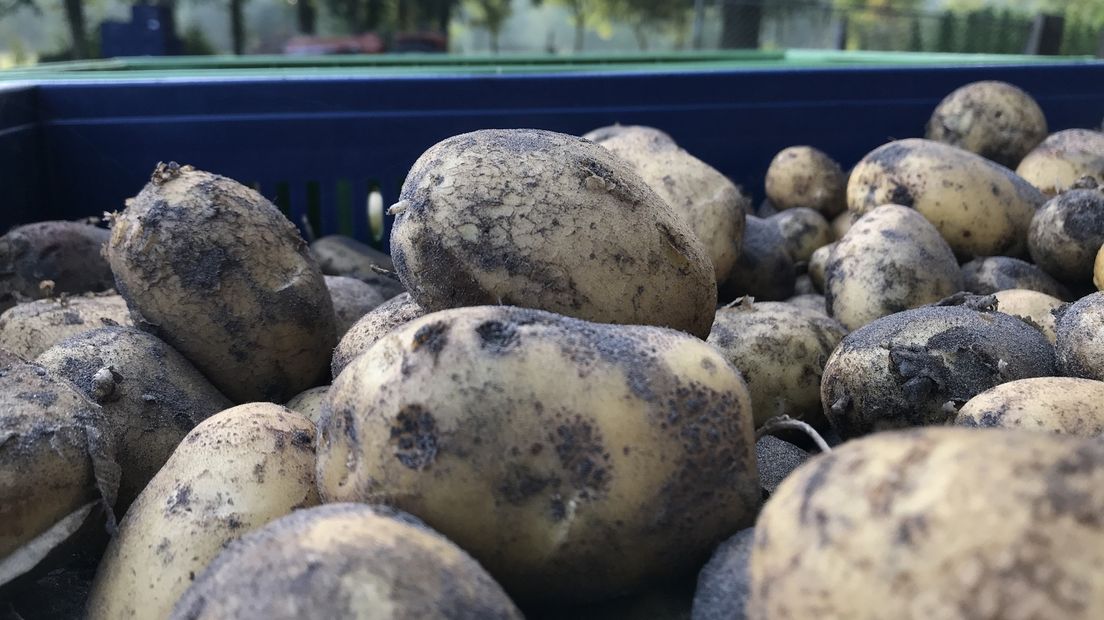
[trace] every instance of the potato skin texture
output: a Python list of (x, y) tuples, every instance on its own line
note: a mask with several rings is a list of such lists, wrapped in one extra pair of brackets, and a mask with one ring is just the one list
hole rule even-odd
[(47, 350), (68, 338), (87, 331), (109, 326), (134, 327), (125, 301), (120, 295), (88, 295), (41, 300), (17, 305), (0, 315), (0, 347), (31, 361)]
[(1034, 290), (1062, 300), (1069, 300), (1072, 296), (1066, 287), (1037, 266), (1019, 259), (1002, 256), (980, 257), (963, 264), (961, 268), (964, 290), (979, 295), (989, 295), (1003, 290), (1018, 289)]
[(847, 335), (826, 363), (821, 384), (821, 398), (832, 427), (845, 439), (894, 428), (943, 424), (952, 420), (955, 414), (955, 406), (994, 386), (1011, 380), (1055, 374), (1054, 349), (1040, 332), (1018, 319), (999, 312), (982, 312), (962, 306), (929, 306), (894, 314), (874, 321)]
[(415, 301), (429, 311), (466, 306), (501, 304), (537, 308), (595, 322), (656, 325), (682, 330), (703, 338), (708, 334), (716, 304), (716, 283), (709, 255), (686, 223), (619, 157), (589, 140), (541, 130), (484, 130), (452, 137), (430, 148), (414, 164), (402, 188), (391, 235), (392, 257), (400, 278)]
[(1098, 568), (1104, 561), (1101, 515), (1104, 511), (1104, 443), (1081, 438), (999, 429), (925, 428), (879, 434), (845, 444), (808, 462), (781, 484), (758, 518), (750, 561), (751, 596), (747, 608), (750, 620), (780, 620), (804, 618), (862, 620), (947, 618), (1049, 620), (1087, 620), (1104, 617), (1104, 582)]
[(1099, 380), (1104, 380), (1104, 342), (1100, 339), (1101, 327), (1104, 323), (1104, 293), (1097, 292), (1086, 296), (1064, 308), (1057, 318), (1055, 330), (1058, 367), (1062, 375)]
[(1028, 227), (1036, 209), (1044, 203), (1045, 197), (1034, 187), (1011, 171), (978, 155), (941, 143), (920, 139), (905, 139), (883, 145), (865, 156), (854, 168), (849, 179), (847, 192), (849, 209), (861, 215), (884, 204), (898, 204), (915, 209), (935, 225), (957, 255), (962, 258), (997, 255), (1018, 256), (1025, 253)]
[(958, 88), (941, 101), (934, 111), (927, 127), (927, 139), (948, 144), (980, 155), (1013, 170), (1025, 156), (1048, 136), (1046, 117), (1032, 96), (1010, 83), (995, 81), (978, 81)]
[(769, 218), (778, 228), (786, 242), (787, 250), (794, 262), (806, 262), (810, 260), (812, 255), (817, 249), (830, 244), (834, 241), (831, 225), (821, 214), (814, 210), (802, 206), (785, 210)]
[(52, 294), (98, 292), (106, 291), (113, 286), (112, 272), (107, 262), (101, 255), (101, 249), (110, 234), (107, 230), (86, 224), (66, 221), (49, 221), (33, 223), (13, 228), (0, 238), (0, 312), (18, 303), (47, 297), (47, 290), (39, 285), (46, 280), (53, 282)]
[(1051, 134), (1022, 160), (1015, 172), (1048, 196), (1054, 196), (1066, 190), (1082, 177), (1087, 176), (1093, 177), (1098, 184), (1104, 185), (1104, 133), (1086, 129), (1069, 129)]
[(831, 223), (835, 239), (838, 240), (842, 238), (858, 218), (859, 214), (847, 210), (835, 217)]
[(331, 386), (327, 385), (311, 388), (304, 391), (294, 397), (286, 403), (285, 407), (304, 416), (317, 426), (320, 420), (323, 402)]
[(386, 507), (345, 503), (299, 510), (231, 543), (183, 595), (169, 618), (173, 620), (237, 619), (242, 620), (297, 620), (303, 618), (386, 618), (407, 619), (442, 617), (496, 620), (522, 620), (521, 614), (495, 581), (467, 553), (411, 516)]
[(319, 504), (314, 475), (314, 426), (302, 416), (273, 403), (252, 403), (234, 407), (207, 418), (192, 430), (127, 511), (99, 566), (88, 602), (88, 620), (128, 618), (165, 618), (194, 578), (232, 540), (296, 509)]
[(820, 400), (820, 382), (824, 364), (847, 331), (841, 325), (821, 312), (806, 310), (784, 302), (745, 302), (732, 307), (719, 309), (708, 342), (722, 352), (730, 363), (741, 372), (750, 390), (756, 428), (773, 417), (785, 414), (822, 428), (826, 427)]
[(262, 401), (283, 402), (297, 393), (320, 382), (336, 340), (332, 302), (319, 267), (295, 227), (273, 205), (256, 192), (232, 180), (185, 166), (160, 164), (149, 183), (122, 213), (115, 215), (107, 256), (115, 275), (118, 290), (126, 300), (138, 325), (160, 337), (190, 360), (218, 388), (235, 402)]
[(839, 241), (835, 241), (817, 249), (810, 257), (807, 267), (807, 273), (817, 291), (823, 293), (826, 289), (826, 277), (827, 265), (833, 251)]
[(726, 303), (743, 296), (749, 296), (766, 301), (782, 301), (793, 295), (797, 276), (796, 268), (787, 248), (785, 239), (774, 222), (748, 215), (740, 256), (730, 276), (719, 288), (719, 299)]
[(1103, 244), (1096, 254), (1094, 262), (1093, 282), (1098, 290), (1104, 290), (1104, 246)]
[(195, 425), (214, 414), (232, 406), (231, 402), (211, 385), (182, 355), (154, 336), (134, 328), (105, 327), (78, 334), (45, 351), (36, 361), (52, 373), (68, 381), (102, 408), (113, 434), (122, 475), (116, 508), (120, 516), (164, 464), (180, 442)]
[(1057, 279), (1068, 282), (1087, 282), (1093, 275), (1095, 256), (1104, 242), (1104, 192), (1094, 187), (1090, 189), (1071, 189), (1051, 199), (1035, 214), (1029, 231), (1028, 244), (1032, 259), (1038, 266)]
[(339, 339), (363, 316), (387, 300), (375, 287), (354, 278), (338, 276), (324, 276), (333, 304), (336, 320), (336, 332)]
[(426, 314), (426, 310), (416, 303), (408, 293), (403, 293), (382, 304), (357, 321), (340, 340), (333, 353), (331, 364), (332, 377), (336, 378), (350, 362), (391, 331)]
[(772, 205), (781, 210), (805, 207), (817, 211), (826, 218), (832, 218), (844, 211), (846, 206), (845, 193), (847, 178), (838, 163), (822, 151), (810, 146), (793, 146), (780, 151), (772, 160), (765, 176), (765, 191)]
[(727, 534), (750, 522), (759, 498), (750, 398), (742, 377), (713, 347), (679, 332), (659, 328), (589, 323), (535, 310), (494, 306), (455, 309), (427, 315), (392, 333), (350, 364), (334, 382), (319, 428), (318, 481), (324, 501), (383, 502), (414, 514), (470, 552), (518, 600), (578, 602), (608, 598), (691, 569)]
[(1104, 410), (1100, 407), (1104, 399), (1104, 382), (1087, 379), (1064, 377), (1040, 377), (1009, 382), (995, 387), (974, 397), (959, 410), (955, 422), (957, 426), (1011, 428), (1073, 435), (1092, 438), (1104, 434)]
[(1055, 329), (1057, 320), (1053, 312), (1065, 305), (1062, 300), (1036, 291), (1021, 289), (1009, 289), (993, 294), (998, 302), (998, 310), (1003, 313), (1018, 317), (1040, 330), (1051, 344), (1056, 344), (1056, 334)]
[(852, 331), (880, 317), (941, 300), (961, 290), (962, 282), (958, 263), (951, 249), (934, 226), (914, 210), (898, 205), (885, 205), (868, 212), (857, 221), (831, 251), (825, 266), (825, 296), (830, 315)]

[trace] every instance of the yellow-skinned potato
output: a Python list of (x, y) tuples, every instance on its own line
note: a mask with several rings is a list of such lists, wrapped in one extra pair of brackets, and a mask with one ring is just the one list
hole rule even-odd
[(766, 301), (782, 301), (793, 295), (797, 275), (796, 267), (787, 247), (786, 241), (775, 222), (748, 215), (740, 256), (728, 279), (719, 285), (719, 299), (726, 303), (743, 296), (749, 296)]
[(841, 239), (859, 216), (859, 214), (846, 210), (834, 218), (831, 223), (835, 240)]
[(750, 200), (724, 175), (678, 146), (663, 134), (645, 127), (627, 127), (614, 134), (596, 142), (629, 163), (645, 182), (681, 216), (702, 243), (712, 263), (716, 282), (723, 282), (729, 275), (737, 259), (742, 241), (746, 213), (751, 210)]
[(332, 386), (319, 429), (318, 481), (324, 501), (384, 502), (415, 515), (468, 551), (517, 599), (568, 602), (608, 598), (690, 570), (727, 534), (749, 523), (759, 499), (750, 396), (740, 375), (715, 348), (686, 334), (661, 328), (590, 323), (539, 311), (503, 306), (483, 306), (431, 313), (391, 333), (345, 368)]
[(826, 317), (829, 316), (826, 303), (826, 299), (823, 295), (817, 294), (801, 294), (790, 298), (785, 302), (810, 311), (816, 312)]
[(849, 179), (847, 193), (849, 209), (861, 215), (884, 204), (897, 204), (913, 208), (926, 217), (940, 232), (959, 257), (999, 255), (1018, 256), (1025, 252), (1028, 227), (1036, 210), (1046, 199), (1037, 189), (1008, 169), (973, 153), (949, 145), (922, 139), (905, 139), (883, 145), (865, 156), (854, 168)]
[(807, 273), (817, 291), (823, 293), (826, 286), (826, 273), (827, 267), (831, 254), (838, 242), (833, 242), (819, 248), (810, 256), (807, 268)]
[(847, 178), (838, 163), (822, 151), (810, 146), (794, 146), (782, 150), (772, 160), (765, 176), (765, 188), (768, 198), (777, 209), (782, 210), (804, 207), (818, 211), (826, 218), (833, 218), (845, 210), (845, 190)]
[(1096, 255), (1104, 241), (1104, 191), (1098, 188), (1094, 180), (1085, 177), (1072, 188), (1051, 199), (1035, 214), (1029, 231), (1028, 244), (1032, 259), (1038, 266), (1057, 279), (1069, 282), (1087, 282), (1092, 277)]
[(792, 259), (796, 262), (807, 262), (816, 250), (833, 242), (833, 235), (830, 223), (817, 211), (802, 207), (797, 207), (783, 211), (767, 219), (776, 225), (786, 242), (787, 249)]
[(826, 424), (820, 401), (820, 380), (824, 364), (847, 331), (839, 323), (820, 312), (802, 309), (789, 303), (777, 302), (756, 303), (746, 300), (736, 306), (719, 309), (708, 342), (719, 350), (743, 375), (750, 391), (756, 428), (774, 416), (786, 415), (823, 428)]
[(385, 297), (375, 288), (357, 279), (348, 277), (326, 275), (324, 278), (332, 300), (336, 319), (336, 332), (339, 340), (356, 322), (366, 314), (386, 301)]
[(289, 409), (304, 416), (316, 425), (319, 423), (323, 403), (329, 390), (330, 386), (326, 385), (309, 389), (297, 395), (287, 402), (285, 406)]
[(1039, 329), (1053, 345), (1056, 340), (1055, 328), (1057, 320), (1053, 312), (1066, 303), (1054, 297), (1035, 291), (1023, 289), (1008, 289), (994, 294), (998, 302), (999, 311), (1022, 319)]
[(398, 202), (390, 211), (396, 215), (391, 235), (391, 252), (398, 274), (414, 300), (429, 311), (473, 305), (505, 304), (542, 309), (595, 322), (656, 325), (679, 329), (703, 338), (709, 333), (717, 298), (713, 267), (703, 245), (683, 219), (639, 177), (629, 164), (590, 140), (541, 130), (483, 130), (448, 138), (427, 150), (410, 169)]
[(871, 620), (902, 619), (967, 619), (1096, 620), (1104, 616), (1104, 549), (1101, 516), (1104, 511), (1104, 443), (1084, 438), (1002, 429), (931, 428), (879, 434), (844, 444), (831, 453), (813, 458), (782, 483), (757, 520), (750, 562), (751, 595), (747, 607), (749, 620), (810, 619)]
[(951, 249), (935, 227), (916, 211), (900, 205), (885, 205), (870, 211), (859, 219), (835, 245), (825, 266), (825, 295), (830, 314), (852, 331), (880, 317), (941, 300), (961, 290), (962, 282), (958, 264)]
[(1100, 380), (1104, 380), (1104, 341), (1101, 337), (1101, 325), (1104, 325), (1104, 293), (1097, 292), (1086, 296), (1062, 309), (1059, 313), (1055, 328), (1058, 365), (1062, 375)]
[(333, 353), (331, 364), (332, 377), (336, 378), (348, 363), (368, 349), (377, 341), (393, 330), (426, 314), (425, 310), (412, 299), (408, 293), (402, 293), (382, 304), (354, 323), (340, 340)]
[(1104, 436), (1104, 382), (1087, 379), (1064, 377), (1040, 377), (1009, 382), (995, 387), (974, 397), (959, 410), (955, 424), (961, 426), (1015, 428), (1091, 437)]
[(1001, 256), (976, 258), (961, 266), (964, 290), (979, 295), (990, 295), (1002, 290), (1019, 289), (1034, 290), (1064, 300), (1070, 299), (1071, 295), (1066, 287), (1037, 266), (1019, 259)]
[(0, 317), (0, 347), (25, 359), (31, 360), (67, 338), (91, 330), (108, 326), (133, 326), (125, 300), (119, 295), (88, 295), (41, 300), (17, 305), (5, 311)]
[(140, 326), (156, 334), (191, 361), (217, 388), (237, 403), (258, 400), (282, 402), (323, 379), (336, 338), (332, 302), (320, 269), (297, 230), (276, 207), (258, 193), (230, 179), (175, 164), (159, 164), (146, 188), (113, 218), (112, 236), (106, 251), (119, 290)]
[(1095, 256), (1094, 267), (1093, 282), (1098, 290), (1104, 290), (1104, 244), (1102, 246)]
[(1053, 196), (1066, 190), (1082, 177), (1087, 176), (1093, 177), (1099, 184), (1104, 184), (1104, 133), (1086, 129), (1070, 129), (1053, 133), (1048, 137), (1024, 158), (1016, 169), (1016, 173), (1049, 196)]
[(944, 98), (936, 108), (927, 126), (927, 138), (961, 148), (977, 154), (1012, 169), (1048, 135), (1047, 123), (1043, 112), (1032, 96), (1014, 85), (998, 81), (979, 81), (960, 87)]
[(602, 127), (583, 134), (582, 138), (598, 143), (614, 138), (624, 133), (629, 133), (646, 134), (653, 143), (661, 144), (676, 145), (675, 141), (670, 135), (663, 131), (653, 127), (636, 125), (622, 125), (618, 123), (613, 125)]
[(466, 552), (412, 516), (384, 507), (348, 503), (333, 504), (297, 511), (231, 543), (184, 594), (170, 617), (174, 620), (299, 620), (303, 618), (463, 618), (494, 620), (522, 620), (521, 614), (495, 581)]
[(204, 420), (191, 431), (129, 509), (100, 564), (89, 596), (88, 613), (89, 620), (114, 620), (124, 618), (165, 618), (195, 577), (214, 559), (226, 544), (271, 521), (319, 502), (315, 482), (314, 426), (304, 417), (272, 403), (251, 403), (231, 408)]

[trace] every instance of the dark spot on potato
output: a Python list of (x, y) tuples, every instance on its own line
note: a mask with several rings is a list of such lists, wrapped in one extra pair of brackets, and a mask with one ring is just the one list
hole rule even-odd
[(922, 514), (918, 514), (902, 518), (898, 524), (896, 535), (896, 541), (899, 545), (903, 545), (912, 547), (920, 543), (920, 538), (926, 535), (928, 526), (926, 517)]
[(500, 354), (517, 347), (521, 341), (514, 324), (493, 320), (481, 322), (475, 329), (480, 339), (480, 347), (491, 352)]
[(566, 517), (566, 506), (562, 498), (557, 494), (551, 501), (549, 505), (550, 515), (553, 521), (560, 522)]
[(435, 420), (429, 411), (419, 405), (406, 405), (397, 415), (390, 432), (390, 442), (395, 448), (395, 457), (406, 467), (416, 470), (422, 470), (432, 464), (438, 452), (438, 443)]
[(58, 397), (57, 393), (50, 391), (34, 391), (32, 392), (20, 392), (16, 394), (16, 398), (37, 404), (43, 407), (48, 408), (57, 402)]
[(889, 201), (892, 203), (908, 207), (912, 207), (915, 201), (913, 196), (908, 188), (902, 185), (896, 185), (890, 193), (889, 196)]
[(166, 514), (172, 514), (181, 510), (186, 511), (190, 511), (190, 503), (192, 490), (190, 486), (186, 484), (178, 485), (176, 490), (168, 499), (166, 506)]
[(519, 464), (511, 464), (507, 469), (505, 477), (499, 482), (497, 489), (500, 495), (513, 505), (520, 505), (533, 496), (538, 494), (550, 485), (556, 486), (558, 482), (554, 476), (541, 475), (525, 465)]
[(529, 453), (534, 456), (539, 455), (543, 450), (543, 444), (539, 443), (534, 443), (530, 446)]
[(297, 429), (292, 434), (292, 443), (295, 447), (310, 451), (313, 443), (313, 436), (308, 432), (301, 429)]
[(1104, 468), (1104, 444), (1096, 443), (1080, 443), (1072, 453), (1056, 462), (1043, 473), (1046, 487), (1044, 498), (1053, 514), (1070, 518), (1079, 524), (1099, 531), (1104, 530), (1104, 504), (1101, 500), (1101, 495), (1095, 488), (1087, 486), (1085, 482), (1091, 479), (1094, 473)]
[(414, 335), (411, 347), (411, 351), (418, 351), (424, 347), (427, 351), (436, 357), (446, 345), (448, 341), (447, 336), (449, 326), (443, 322), (436, 322), (421, 326)]
[(610, 476), (609, 467), (609, 456), (605, 450), (602, 438), (596, 429), (579, 415), (572, 420), (556, 428), (553, 440), (554, 446), (563, 468), (569, 472), (571, 484), (584, 493), (600, 493), (608, 490)]

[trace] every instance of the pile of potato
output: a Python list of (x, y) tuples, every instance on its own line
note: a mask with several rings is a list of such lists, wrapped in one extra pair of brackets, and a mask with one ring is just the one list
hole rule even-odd
[(46, 222), (16, 227), (0, 240), (0, 451), (0, 618), (182, 619), (400, 618), (1099, 619), (1104, 615), (1104, 291), (1104, 197), (1104, 133), (1075, 129), (1049, 134), (1043, 111), (1028, 94), (1009, 84), (978, 81), (953, 92), (934, 110), (925, 135), (877, 146), (849, 171), (812, 146), (787, 147), (770, 162), (762, 205), (658, 128), (614, 125), (577, 137), (540, 130), (484, 130), (446, 138), (415, 161), (395, 205), (390, 256), (340, 236), (307, 242), (267, 199), (231, 179), (174, 163), (158, 165), (148, 184), (101, 228), (87, 223)]

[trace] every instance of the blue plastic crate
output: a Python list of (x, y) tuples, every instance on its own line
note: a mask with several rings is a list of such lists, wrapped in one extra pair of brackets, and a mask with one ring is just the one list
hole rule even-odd
[(922, 135), (928, 117), (939, 100), (961, 84), (984, 79), (1006, 80), (1031, 92), (1044, 108), (1052, 131), (1074, 127), (1099, 127), (1104, 116), (1104, 62), (1023, 65), (766, 69), (703, 71), (598, 71), (541, 74), (247, 78), (198, 77), (150, 79), (120, 78), (29, 82), (0, 88), (0, 181), (4, 190), (3, 225), (46, 219), (75, 218), (123, 209), (124, 199), (137, 193), (158, 161), (174, 160), (228, 176), (258, 188), (298, 223), (307, 216), (318, 234), (345, 233), (367, 241), (371, 236), (365, 207), (370, 191), (378, 187), (385, 205), (394, 202), (408, 168), (427, 147), (448, 136), (480, 128), (535, 127), (577, 134), (610, 123), (654, 125), (670, 133), (687, 150), (721, 170), (759, 199), (766, 167), (776, 151), (796, 143), (818, 146), (847, 166), (887, 140)]

